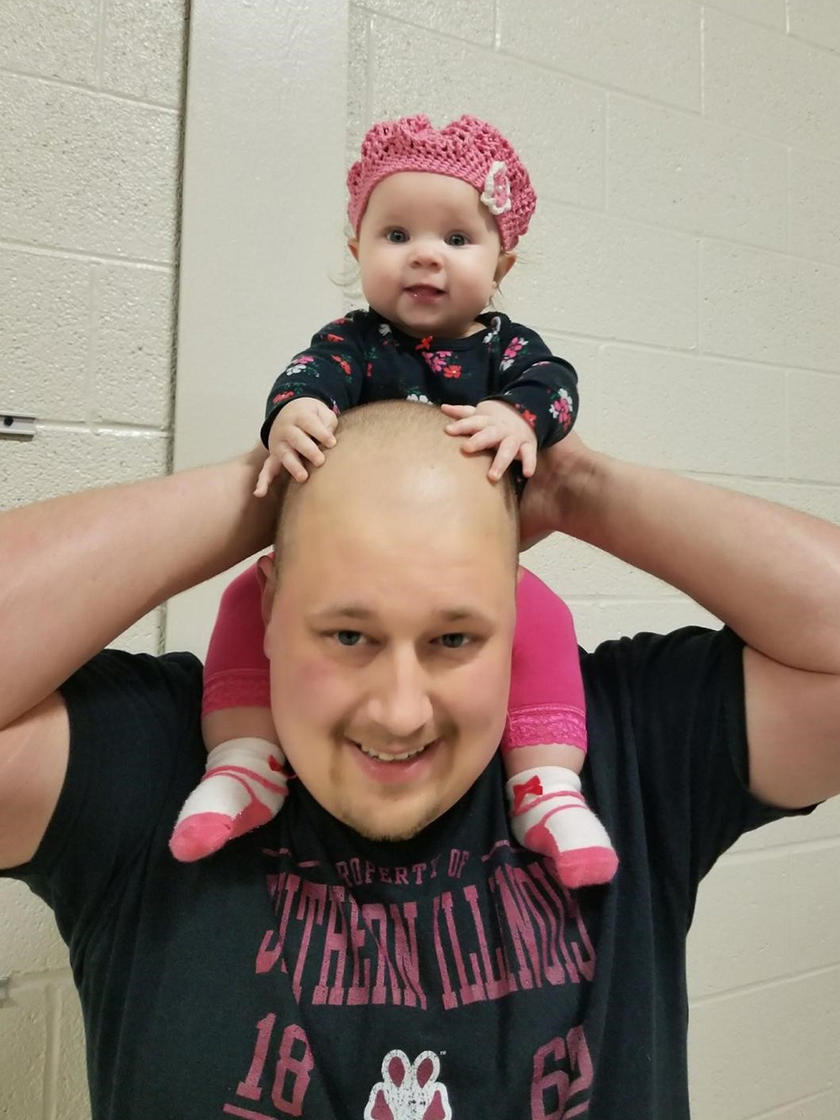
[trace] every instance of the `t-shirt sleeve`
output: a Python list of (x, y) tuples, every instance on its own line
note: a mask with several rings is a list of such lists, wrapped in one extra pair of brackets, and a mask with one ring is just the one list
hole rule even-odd
[(99, 654), (68, 679), (61, 689), (69, 715), (70, 743), (67, 771), (56, 807), (38, 850), (29, 862), (3, 873), (25, 882), (54, 909), (58, 926), (73, 955), (91, 925), (104, 919), (103, 907), (115, 905), (123, 882), (137, 861), (150, 858), (151, 839), (155, 833), (168, 835), (186, 793), (198, 780), (206, 757), (202, 748), (199, 721), (202, 670), (200, 662), (190, 654), (173, 654), (155, 657), (109, 650)]
[(652, 860), (682, 878), (691, 893), (719, 856), (744, 833), (781, 817), (809, 812), (813, 807), (791, 811), (767, 805), (750, 793), (741, 639), (727, 628), (715, 631), (690, 626), (667, 635), (642, 634), (616, 642), (608, 642), (582, 660), (591, 714), (590, 747), (596, 767), (599, 740), (617, 743), (613, 761), (618, 773), (613, 796), (641, 801), (646, 843)]

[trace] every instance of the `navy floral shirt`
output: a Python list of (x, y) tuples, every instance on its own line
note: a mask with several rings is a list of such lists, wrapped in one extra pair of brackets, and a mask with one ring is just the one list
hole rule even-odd
[(409, 399), (434, 404), (476, 404), (485, 399), (503, 400), (514, 406), (534, 429), (540, 449), (559, 441), (571, 430), (578, 411), (577, 375), (567, 361), (554, 356), (535, 332), (494, 311), (478, 317), (486, 329), (462, 339), (416, 338), (403, 333), (373, 310), (357, 310), (324, 326), (313, 338), (309, 348), (295, 356), (276, 380), (270, 392), (261, 436), (265, 444), (274, 419), (285, 404), (298, 397), (316, 397), (338, 414), (360, 404), (387, 399)]

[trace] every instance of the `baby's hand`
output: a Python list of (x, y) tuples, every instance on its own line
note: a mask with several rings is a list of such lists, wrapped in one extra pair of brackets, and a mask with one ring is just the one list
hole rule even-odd
[(484, 400), (476, 406), (443, 404), (440, 409), (452, 419), (445, 429), (450, 434), (456, 436), (469, 436), (463, 448), (468, 454), (496, 447), (496, 452), (488, 473), (491, 480), (498, 481), (503, 475), (508, 466), (516, 459), (520, 459), (523, 477), (530, 478), (536, 469), (537, 443), (535, 432), (514, 406), (499, 400)]
[(297, 482), (305, 482), (309, 476), (302, 460), (307, 461), (314, 466), (321, 466), (326, 459), (321, 447), (330, 448), (336, 444), (334, 433), (338, 418), (327, 405), (315, 398), (303, 397), (292, 400), (286, 404), (275, 419), (269, 432), (268, 446), (269, 454), (261, 470), (254, 493), (258, 498), (266, 495), (272, 482), (285, 469)]

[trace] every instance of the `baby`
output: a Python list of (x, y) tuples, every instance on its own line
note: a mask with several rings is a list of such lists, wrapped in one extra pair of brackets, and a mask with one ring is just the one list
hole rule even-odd
[[(536, 333), (487, 308), (516, 259), (514, 248), (527, 229), (537, 201), (527, 173), (509, 142), (491, 125), (467, 115), (439, 130), (422, 114), (372, 126), (348, 175), (351, 252), (357, 261), (369, 310), (355, 311), (325, 326), (279, 376), (270, 393), (262, 437), (270, 451), (255, 491), (262, 496), (283, 471), (302, 484), (335, 443), (336, 415), (365, 401), (402, 398), (439, 405), (450, 419), (445, 430), (463, 440), (466, 453), (492, 451), (489, 477), (497, 482), (512, 463), (525, 480), (535, 471), (537, 450), (563, 438), (573, 426), (577, 407), (576, 375), (570, 364), (552, 355)], [(513, 833), (523, 845), (550, 858), (560, 881), (570, 888), (610, 881), (618, 862), (606, 831), (583, 799), (579, 777), (587, 746), (583, 692), (575, 633), (568, 608), (533, 575), (520, 567), (508, 718), (502, 744)], [(252, 568), (232, 582), (223, 597), (207, 656), (202, 727), (209, 754), (205, 775), (181, 810), (169, 844), (179, 860), (199, 859), (277, 814), (286, 796), (285, 760), (272, 723), (257, 574)], [(448, 642), (464, 636), (440, 634)]]

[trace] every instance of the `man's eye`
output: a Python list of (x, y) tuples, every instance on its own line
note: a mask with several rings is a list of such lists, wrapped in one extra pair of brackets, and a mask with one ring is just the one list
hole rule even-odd
[(359, 645), (364, 636), (358, 631), (346, 629), (343, 629), (335, 632), (335, 637), (339, 644), (348, 647), (353, 647)]
[(447, 241), (448, 244), (454, 247), (462, 247), (468, 244), (468, 237), (462, 233), (453, 233), (448, 236)]
[(403, 229), (395, 228), (387, 231), (385, 236), (387, 241), (394, 243), (405, 243), (408, 239), (408, 235)]
[(442, 635), (439, 640), (444, 647), (450, 649), (458, 649), (462, 648), (468, 644), (470, 640), (469, 636), (462, 632), (453, 632)]

